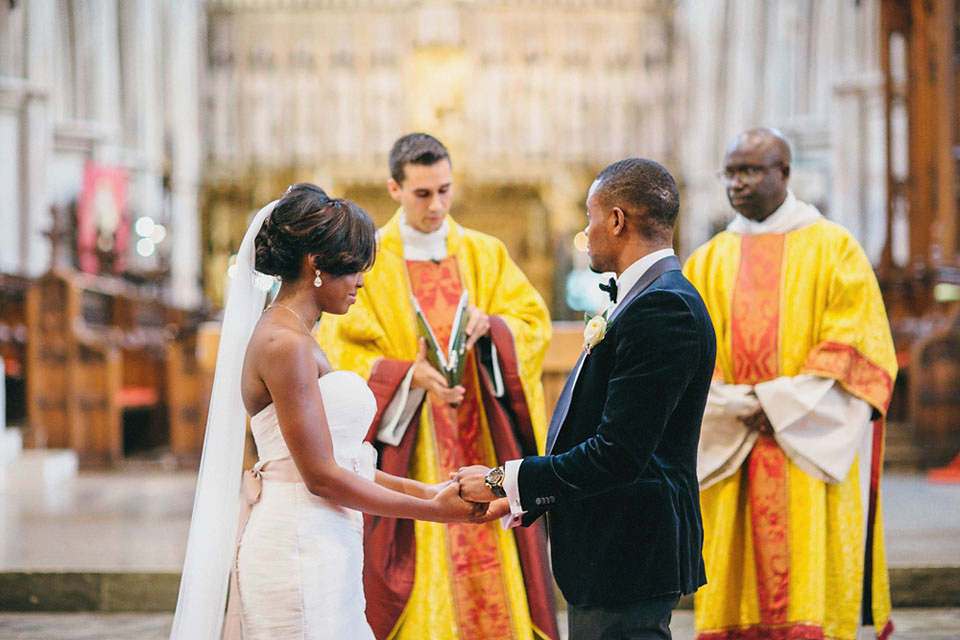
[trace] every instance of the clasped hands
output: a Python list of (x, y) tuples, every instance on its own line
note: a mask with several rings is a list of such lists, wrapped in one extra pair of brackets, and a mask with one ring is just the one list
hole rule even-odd
[(472, 465), (451, 473), (449, 481), (435, 485), (437, 492), (435, 499), (441, 502), (451, 515), (453, 521), (465, 521), (479, 524), (496, 520), (509, 513), (510, 509), (506, 498), (497, 498), (489, 489), (483, 480), (490, 469), (482, 465)]
[[(762, 435), (773, 436), (774, 430), (769, 418), (762, 407), (759, 407), (753, 411), (737, 417), (748, 429), (758, 432)], [(754, 398), (756, 398), (755, 392), (751, 390), (748, 394)]]

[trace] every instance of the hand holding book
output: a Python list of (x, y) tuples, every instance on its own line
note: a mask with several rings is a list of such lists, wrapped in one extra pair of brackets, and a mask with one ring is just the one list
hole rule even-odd
[(478, 338), (489, 330), (489, 318), (467, 302), (468, 292), (463, 290), (455, 312), (448, 344), (444, 347), (440, 345), (416, 299), (410, 298), (414, 308), (422, 355), (417, 360), (425, 360), (430, 366), (415, 366), (413, 385), (425, 388), (454, 406), (458, 406), (465, 392), (462, 383), (466, 361), (466, 352)]
[(428, 348), (426, 342), (423, 338), (419, 338), (419, 351), (413, 366), (413, 374), (410, 388), (423, 389), (432, 393), (443, 401), (453, 406), (458, 406), (465, 396), (465, 389), (462, 385), (449, 387), (446, 378), (430, 364), (427, 358)]
[(474, 305), (467, 305), (468, 320), (465, 332), (467, 336), (466, 349), (468, 352), (480, 338), (489, 333), (490, 329), (490, 323), (489, 316)]
[(466, 359), (467, 339), (466, 330), (468, 322), (467, 311), (467, 291), (463, 290), (454, 318), (449, 342), (445, 349), (440, 346), (429, 324), (416, 299), (411, 297), (415, 312), (419, 337), (425, 341), (427, 349), (426, 357), (429, 363), (444, 376), (449, 387), (459, 386), (462, 381)]

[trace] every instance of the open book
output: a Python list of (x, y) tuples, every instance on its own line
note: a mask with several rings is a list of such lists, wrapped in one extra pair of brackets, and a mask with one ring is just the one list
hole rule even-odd
[(445, 349), (441, 348), (429, 324), (416, 299), (411, 297), (412, 303), (415, 311), (419, 336), (426, 340), (427, 350), (427, 358), (431, 365), (445, 377), (450, 388), (461, 384), (465, 366), (466, 336), (465, 331), (468, 319), (466, 314), (468, 294), (465, 289), (460, 298), (454, 318), (449, 343)]

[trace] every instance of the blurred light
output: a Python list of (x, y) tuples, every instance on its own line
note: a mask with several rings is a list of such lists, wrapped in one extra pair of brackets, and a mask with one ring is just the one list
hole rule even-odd
[(950, 302), (960, 300), (960, 286), (948, 283), (939, 283), (934, 286), (933, 294), (936, 301), (941, 302)]
[(228, 268), (227, 270), (227, 274), (228, 278), (232, 279), (235, 275), (237, 268), (235, 264), (231, 264)]
[(599, 282), (605, 282), (612, 273), (597, 274), (588, 269), (574, 269), (567, 276), (565, 289), (567, 306), (573, 310), (595, 312), (602, 310), (609, 304), (609, 295), (598, 288)]
[(166, 235), (166, 230), (163, 224), (155, 224), (150, 234), (149, 233), (149, 238), (156, 244), (161, 243), (164, 239)]
[(154, 254), (155, 248), (154, 242), (148, 238), (141, 238), (136, 245), (136, 249), (138, 254), (143, 257), (148, 257)]
[(576, 250), (583, 252), (587, 252), (587, 245), (588, 241), (586, 233), (584, 231), (580, 231), (574, 236), (573, 243)]
[(144, 238), (151, 236), (155, 226), (154, 220), (146, 215), (137, 219), (135, 223), (135, 230), (138, 235)]

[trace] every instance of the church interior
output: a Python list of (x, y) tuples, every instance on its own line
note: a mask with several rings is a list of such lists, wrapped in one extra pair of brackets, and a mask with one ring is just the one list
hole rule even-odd
[(915, 467), (937, 466), (960, 450), (960, 353), (957, 349), (958, 203), (957, 11), (954, 2), (768, 2), (751, 9), (731, 1), (695, 11), (692, 3), (614, 1), (494, 4), (221, 0), (140, 5), (14, 1), (0, 9), (0, 124), (3, 183), (0, 338), (5, 364), (6, 422), (22, 431), (25, 447), (73, 448), (87, 465), (113, 465), (131, 453), (165, 450), (187, 465), (200, 450), (205, 412), (202, 388), (215, 359), (216, 327), (232, 257), (251, 213), (296, 181), (311, 181), (364, 206), (381, 225), (396, 209), (386, 190), (386, 155), (392, 140), (405, 131), (430, 131), (450, 147), (455, 177), (454, 219), (500, 238), (547, 302), (558, 328), (546, 375), (563, 375), (571, 363), (564, 328), (598, 306), (577, 235), (585, 227), (584, 198), (593, 174), (611, 160), (635, 154), (659, 160), (678, 176), (683, 196), (676, 250), (682, 259), (726, 224), (731, 214), (715, 175), (730, 135), (753, 124), (776, 126), (795, 146), (791, 188), (855, 234), (878, 271), (897, 344), (901, 368), (890, 418), (900, 429), (887, 454)]
[(0, 468), (33, 455), (95, 473), (137, 468), (195, 471), (201, 452), (221, 314), (234, 254), (252, 214), (295, 182), (308, 181), (360, 204), (382, 225), (396, 210), (386, 188), (391, 141), (409, 131), (429, 131), (450, 148), (456, 188), (452, 215), (457, 222), (500, 238), (549, 306), (555, 333), (543, 367), (548, 415), (580, 348), (583, 313), (601, 306), (582, 242), (585, 192), (599, 169), (622, 157), (654, 158), (674, 173), (681, 188), (681, 209), (675, 248), (681, 260), (725, 226), (732, 214), (717, 176), (727, 142), (740, 130), (759, 125), (779, 128), (793, 144), (792, 190), (853, 233), (875, 267), (894, 335), (899, 371), (888, 416), (887, 467), (920, 475), (952, 467), (956, 473), (929, 478), (960, 482), (960, 3), (956, 0), (714, 0), (578, 0), (491, 2), (480, 0), (163, 0), (153, 2), (6, 0), (0, 8)]

